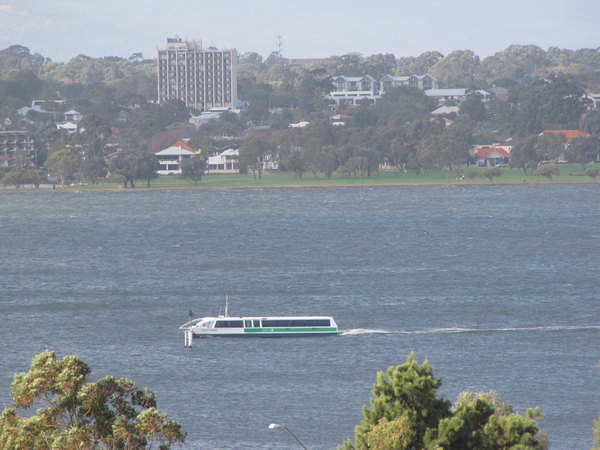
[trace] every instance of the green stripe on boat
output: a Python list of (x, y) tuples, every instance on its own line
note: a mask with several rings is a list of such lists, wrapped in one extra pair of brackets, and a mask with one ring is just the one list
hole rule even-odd
[(325, 327), (321, 328), (245, 328), (243, 333), (276, 333), (291, 332), (295, 333), (316, 332), (336, 332), (338, 328), (330, 327)]

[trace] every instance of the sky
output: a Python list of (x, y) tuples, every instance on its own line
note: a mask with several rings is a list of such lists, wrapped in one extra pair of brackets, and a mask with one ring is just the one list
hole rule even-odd
[(0, 0), (0, 50), (13, 45), (21, 45), (56, 62), (66, 62), (81, 54), (92, 57), (115, 56), (128, 58), (134, 53), (142, 53), (146, 59), (156, 57), (158, 49), (166, 49), (166, 38), (177, 36), (185, 40), (202, 41), (204, 47), (214, 46), (220, 49), (236, 48), (239, 53), (256, 52), (265, 58), (278, 48), (278, 35), (283, 56), (287, 58), (320, 58), (356, 52), (366, 56), (379, 53), (392, 53), (397, 57), (418, 55), (427, 51), (438, 51), (445, 55), (455, 50), (472, 50), (482, 59), (505, 49), (512, 44), (537, 45), (546, 51), (550, 46), (565, 49), (600, 48), (600, 33), (597, 20), (600, 15), (600, 0), (505, 0), (492, 2), (485, 0), (383, 0), (376, 1), (340, 0), (26, 0)]

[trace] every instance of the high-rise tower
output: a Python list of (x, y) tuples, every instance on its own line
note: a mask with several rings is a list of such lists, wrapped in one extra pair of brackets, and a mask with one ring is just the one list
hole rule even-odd
[(175, 99), (185, 102), (186, 106), (200, 110), (207, 110), (213, 108), (226, 108), (235, 109), (237, 100), (237, 54), (235, 49), (221, 50), (210, 48), (206, 50), (202, 50), (202, 43), (198, 41), (184, 41), (180, 38), (167, 38), (167, 50), (159, 50), (157, 60), (158, 82), (158, 102), (162, 103)]

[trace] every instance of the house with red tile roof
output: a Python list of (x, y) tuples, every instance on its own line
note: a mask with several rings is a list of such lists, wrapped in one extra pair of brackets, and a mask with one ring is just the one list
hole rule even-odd
[[(577, 138), (585, 138), (590, 137), (590, 134), (584, 132), (579, 130), (545, 130), (538, 134), (538, 136), (543, 136), (544, 134), (561, 135), (565, 137), (564, 149), (567, 149), (572, 139)], [(560, 154), (557, 162), (566, 162), (564, 154)]]
[(180, 140), (171, 146), (154, 154), (159, 163), (160, 168), (157, 172), (161, 175), (177, 174), (181, 174), (182, 171), (181, 166), (182, 162), (185, 158), (189, 158), (197, 154), (185, 141)]
[(567, 144), (574, 138), (579, 137), (591, 137), (588, 133), (583, 132), (579, 130), (545, 130), (538, 134), (539, 137), (545, 134), (550, 134), (557, 135), (561, 134), (565, 136)]
[(475, 160), (477, 165), (481, 167), (484, 166), (495, 166), (501, 163), (507, 163), (510, 156), (510, 152), (506, 148), (500, 147), (482, 147), (480, 148), (474, 148), (472, 151), (472, 155)]
[(196, 152), (195, 150), (190, 147), (187, 143), (187, 140), (180, 139), (171, 146), (177, 147), (181, 147), (181, 148), (192, 152)]

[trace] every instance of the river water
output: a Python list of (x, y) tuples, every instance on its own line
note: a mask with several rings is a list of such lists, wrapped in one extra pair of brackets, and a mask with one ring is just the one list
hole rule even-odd
[[(492, 186), (299, 189), (12, 193), (0, 194), (0, 338), (3, 346), (0, 364), (0, 406), (10, 404), (9, 387), (14, 372), (27, 370), (32, 357), (45, 349), (82, 356), (92, 369), (92, 380), (107, 375), (130, 378), (156, 392), (159, 408), (181, 423), (189, 433), (185, 449), (294, 449), (295, 442), (287, 432), (267, 429), (272, 421), (286, 425), (310, 449), (333, 449), (345, 439), (353, 437), (354, 426), (360, 422), (362, 405), (368, 404), (377, 371), (403, 362), (412, 350), (420, 361), (428, 358), (443, 383), (439, 394), (452, 400), (462, 391), (495, 390), (520, 413), (538, 405), (546, 417), (540, 422), (555, 449), (589, 449), (593, 443), (593, 420), (600, 414), (600, 204), (600, 184), (570, 186)], [(179, 329), (191, 308), (196, 316), (217, 314), (228, 294), (230, 315), (333, 315), (342, 331), (341, 336), (318, 338), (244, 339), (195, 339), (193, 348), (185, 348)]]

